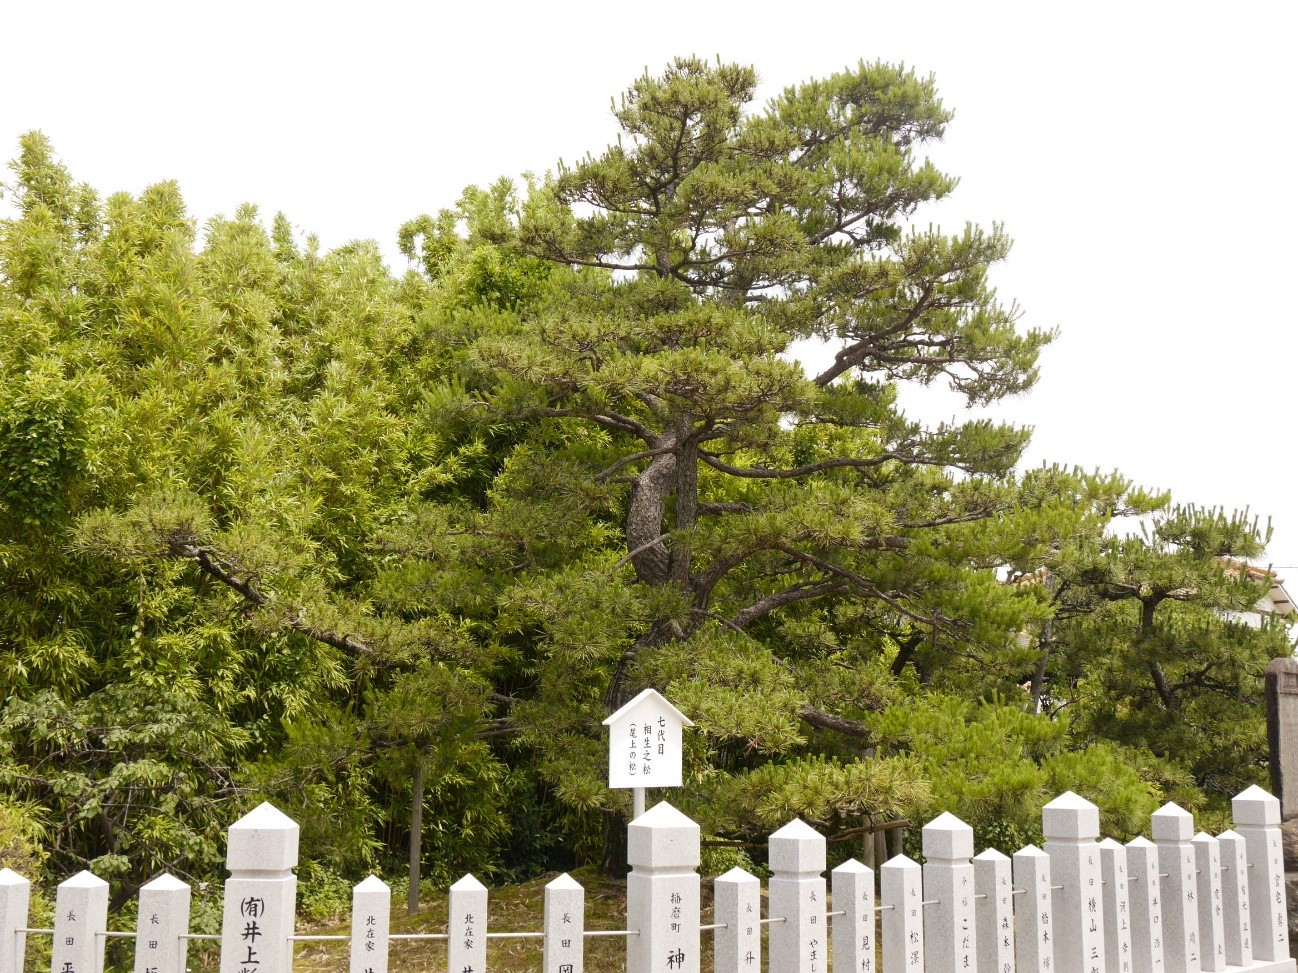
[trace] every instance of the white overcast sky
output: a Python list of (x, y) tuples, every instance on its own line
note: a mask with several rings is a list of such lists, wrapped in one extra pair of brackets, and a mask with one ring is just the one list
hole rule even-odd
[[(358, 238), (376, 238), (401, 271), (393, 240), (401, 221), (452, 204), (465, 185), (547, 168), (609, 144), (615, 134), (608, 101), (646, 68), (658, 72), (673, 55), (694, 53), (754, 64), (764, 81), (761, 96), (864, 59), (900, 61), (933, 75), (955, 119), (931, 156), (962, 181), (952, 199), (919, 218), (956, 231), (967, 220), (1004, 223), (1016, 249), (993, 277), (1003, 297), (1022, 304), (1025, 324), (1060, 328), (1061, 336), (1044, 356), (1039, 387), (997, 411), (1036, 430), (1028, 459), (1119, 470), (1142, 485), (1171, 489), (1180, 502), (1251, 509), (1276, 524), (1270, 560), (1298, 583), (1298, 486), (1294, 405), (1298, 341), (1292, 297), (1298, 215), (1294, 142), (1296, 4), (1163, 3), (849, 2), (458, 3), (74, 3), (14, 0), (0, 12), (0, 129), (4, 157), (13, 157), (20, 132), (41, 128), (75, 175), (105, 194), (176, 178), (199, 222), (251, 200), (269, 217), (278, 209), (330, 247)], [(958, 407), (939, 398), (921, 408), (945, 418)]]

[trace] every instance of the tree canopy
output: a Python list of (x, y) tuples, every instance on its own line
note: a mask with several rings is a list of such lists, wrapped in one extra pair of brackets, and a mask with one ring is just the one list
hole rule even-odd
[[(975, 407), (1030, 390), (1049, 331), (1026, 328), (989, 283), (1010, 242), (1000, 226), (943, 232), (923, 222), (923, 208), (956, 186), (922, 155), (950, 120), (932, 81), (890, 64), (865, 64), (785, 90), (758, 107), (752, 68), (687, 58), (636, 80), (614, 108), (618, 142), (520, 187), (504, 179), (399, 228), (409, 271), (395, 277), (369, 242), (327, 252), (246, 206), (197, 230), (174, 183), (102, 199), (72, 178), (41, 134), (23, 137), (0, 232), (0, 733), (1, 823), (14, 835), (55, 834), (50, 870), (90, 864), (126, 896), (158, 867), (213, 875), (224, 829), (237, 810), (268, 796), (304, 823), (309, 889), (374, 866), (397, 870), (414, 835), (411, 863), (440, 881), (465, 868), (502, 878), (593, 859), (615, 867), (627, 795), (607, 789), (602, 718), (645, 686), (657, 686), (695, 721), (676, 802), (715, 836), (755, 842), (794, 814), (848, 837), (891, 819), (952, 810), (976, 826), (980, 841), (1034, 838), (1040, 803), (1068, 787), (1097, 801), (1113, 834), (1136, 834), (1164, 798), (1215, 814), (1241, 785), (1265, 779), (1265, 734), (1255, 702), (1267, 660), (1292, 650), (1283, 626), (1248, 616), (1271, 577), (1244, 565), (1261, 554), (1266, 533), (1241, 515), (1181, 507), (1114, 474), (1018, 468), (1028, 430), (979, 418), (925, 426), (899, 408), (901, 388), (944, 383)], [(812, 338), (830, 350), (814, 375), (794, 358), (795, 343)], [(1146, 518), (1144, 535), (1113, 530), (1122, 518)]]

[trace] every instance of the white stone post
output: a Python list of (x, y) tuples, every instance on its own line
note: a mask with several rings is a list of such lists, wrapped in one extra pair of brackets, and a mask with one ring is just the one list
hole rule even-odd
[(833, 918), (831, 923), (834, 952), (834, 968), (841, 973), (875, 973), (876, 927), (875, 896), (875, 871), (854, 858), (831, 870), (832, 911), (845, 913)]
[(134, 973), (185, 973), (189, 926), (191, 891), (186, 883), (169, 874), (163, 874), (141, 887), (139, 892), (134, 967)]
[(223, 908), (220, 973), (290, 973), (293, 954), (290, 936), (294, 935), (296, 878), (292, 870), (298, 863), (299, 826), (269, 803), (263, 803), (231, 826), (228, 837), (227, 867), (231, 874), (225, 884)]
[(1174, 803), (1168, 803), (1151, 815), (1151, 828), (1158, 850), (1162, 899), (1163, 950), (1166, 973), (1200, 973), (1200, 960), (1195, 852), (1190, 842), (1193, 832), (1193, 817)]
[(923, 867), (923, 892), (928, 904), (924, 924), (925, 951), (928, 973), (974, 973), (978, 954), (974, 904), (974, 868), (970, 861), (973, 851), (973, 829), (951, 813), (944, 813), (922, 828), (922, 847), (926, 862)]
[(349, 973), (388, 973), (391, 896), (390, 887), (375, 875), (371, 875), (353, 887)]
[(1106, 967), (1109, 973), (1132, 973), (1132, 954), (1127, 851), (1125, 846), (1110, 838), (1105, 838), (1098, 843), (1100, 858), (1103, 894), (1104, 932)]
[(448, 970), (454, 973), (486, 973), (488, 889), (472, 875), (467, 874), (448, 889)]
[(27, 928), (31, 882), (7, 867), (0, 870), (0, 973), (22, 973), (24, 966), (26, 934), (17, 931)]
[(584, 973), (585, 903), (584, 888), (569, 875), (564, 873), (546, 885), (544, 891), (544, 918), (543, 973)]
[(1270, 961), (1288, 960), (1289, 956), (1288, 930), (1286, 912), (1284, 867), (1279, 827), (1280, 821), (1279, 801), (1255, 784), (1231, 800), (1234, 828), (1245, 840), (1248, 860), (1250, 910), (1252, 918), (1252, 951), (1255, 960)]
[(977, 925), (978, 969), (983, 973), (1015, 973), (1011, 859), (995, 849), (988, 849), (973, 858)]
[(1194, 850), (1197, 875), (1196, 889), (1198, 900), (1198, 909), (1201, 955), (1201, 970), (1219, 973), (1226, 967), (1220, 847), (1216, 838), (1200, 831), (1190, 840)]
[(700, 878), (696, 870), (700, 860), (700, 830), (697, 824), (666, 802), (661, 802), (631, 823), (628, 828), (628, 863), (633, 867), (627, 879), (627, 901), (628, 929), (637, 934), (627, 938), (627, 973), (700, 973)]
[(1157, 846), (1141, 835), (1127, 843), (1128, 875), (1128, 892), (1131, 920), (1132, 973), (1164, 973), (1160, 866)]
[(107, 930), (107, 915), (109, 884), (88, 871), (83, 871), (58, 885), (53, 926), (54, 930), (51, 969), (53, 973), (103, 973), (105, 939), (102, 934)]
[(1046, 852), (1050, 857), (1054, 885), (1053, 910), (1055, 925), (1055, 959), (1059, 973), (1106, 973), (1103, 940), (1104, 917), (1099, 852), (1096, 842), (1099, 832), (1098, 807), (1073, 792), (1065, 792), (1043, 808), (1043, 828)]
[(1226, 951), (1226, 961), (1228, 965), (1244, 967), (1252, 964), (1251, 922), (1249, 906), (1247, 856), (1244, 838), (1232, 830), (1227, 830), (1218, 836), (1222, 865), (1222, 879), (1224, 914), (1223, 921)]
[(761, 973), (760, 881), (742, 868), (736, 867), (714, 880), (714, 922), (722, 926), (714, 931), (714, 970), (718, 973)]
[(826, 865), (826, 839), (800, 820), (793, 820), (771, 835), (768, 844), (768, 862), (773, 874), (768, 884), (769, 946), (768, 966), (771, 973), (824, 973), (828, 969), (829, 931), (826, 922), (826, 884), (823, 875)]
[(1019, 973), (1054, 973), (1053, 907), (1050, 858), (1043, 850), (1029, 844), (1014, 854), (1012, 869), (1016, 890), (1021, 893), (1015, 906), (1016, 962)]
[(924, 915), (921, 865), (903, 855), (898, 855), (880, 867), (882, 910), (882, 940), (884, 973), (925, 973), (924, 946)]

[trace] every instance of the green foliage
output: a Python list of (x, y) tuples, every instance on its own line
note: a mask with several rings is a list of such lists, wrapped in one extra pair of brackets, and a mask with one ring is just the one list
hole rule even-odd
[[(944, 383), (976, 405), (1030, 389), (1048, 332), (1023, 328), (989, 281), (1011, 244), (1001, 227), (928, 228), (922, 209), (956, 186), (922, 154), (950, 120), (932, 81), (890, 64), (861, 64), (753, 105), (754, 69), (685, 57), (636, 80), (614, 109), (619, 141), (520, 189), (504, 179), (401, 227), (397, 242), (412, 267), (397, 279), (368, 241), (325, 253), (278, 214), (268, 230), (251, 206), (197, 228), (172, 182), (105, 199), (75, 182), (39, 133), (23, 137), (0, 233), (0, 776), (0, 837), (34, 869), (33, 841), (53, 837), (50, 873), (89, 862), (126, 896), (155, 868), (172, 867), (203, 883), (219, 878), (225, 826), (258, 799), (271, 799), (303, 825), (303, 889), (312, 915), (331, 915), (363, 872), (399, 871), (420, 809), (424, 868), (439, 885), (467, 870), (504, 879), (615, 857), (628, 795), (606, 788), (603, 718), (645, 685), (659, 686), (694, 719), (678, 803), (718, 838), (757, 842), (795, 814), (834, 834), (950, 809), (974, 825), (980, 842), (1016, 846), (1038, 836), (1040, 805), (1067, 788), (1094, 800), (1115, 837), (1139, 832), (1154, 805), (1169, 798), (1215, 819), (1228, 796), (1262, 776), (1261, 669), (1292, 646), (1279, 623), (1245, 624), (1269, 577), (1242, 565), (1260, 555), (1265, 535), (1244, 517), (1180, 507), (1121, 478), (1054, 467), (1015, 472), (1028, 431), (980, 419), (922, 426), (899, 409), (903, 387)], [(788, 354), (805, 337), (829, 342), (833, 363), (811, 376)], [(1116, 536), (1116, 520), (1146, 517), (1141, 537)], [(716, 850), (713, 868), (745, 857)]]

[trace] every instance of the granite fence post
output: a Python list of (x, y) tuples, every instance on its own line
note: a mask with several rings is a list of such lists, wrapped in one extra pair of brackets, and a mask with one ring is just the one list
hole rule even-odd
[(1264, 678), (1271, 784), (1274, 795), (1280, 803), (1282, 820), (1287, 821), (1298, 815), (1298, 659), (1285, 657), (1272, 660), (1267, 667)]
[(1193, 832), (1192, 816), (1174, 803), (1168, 803), (1151, 815), (1151, 829), (1158, 848), (1162, 914), (1164, 961), (1167, 973), (1199, 973), (1200, 965), (1195, 852), (1190, 842)]
[(627, 879), (627, 928), (635, 934), (627, 938), (627, 973), (697, 973), (700, 969), (700, 878), (696, 870), (700, 860), (700, 830), (698, 825), (668, 803), (663, 801), (630, 823), (628, 830), (628, 863), (633, 867)]
[(1252, 918), (1252, 949), (1254, 960), (1276, 961), (1290, 958), (1285, 896), (1285, 875), (1279, 826), (1281, 818), (1279, 800), (1256, 786), (1252, 786), (1232, 799), (1234, 830), (1245, 839), (1248, 861), (1250, 914)]
[(544, 891), (544, 916), (543, 973), (584, 973), (585, 907), (585, 889), (569, 875), (564, 873), (546, 885)]
[(227, 867), (231, 874), (225, 883), (222, 924), (220, 973), (290, 973), (293, 953), (290, 937), (294, 934), (296, 887), (296, 877), (292, 870), (298, 863), (299, 825), (268, 803), (263, 803), (230, 827), (227, 848)]
[(391, 895), (390, 887), (375, 875), (371, 875), (353, 887), (352, 900), (351, 935), (349, 955), (350, 962), (349, 973), (387, 973), (389, 962)]
[(850, 859), (831, 871), (831, 884), (833, 911), (842, 913), (831, 920), (835, 970), (845, 973), (875, 973), (876, 927), (875, 894), (875, 871), (856, 859)]
[(1158, 847), (1142, 836), (1138, 836), (1127, 843), (1128, 885), (1128, 896), (1131, 918), (1132, 973), (1164, 973), (1161, 886)]
[(882, 905), (882, 948), (884, 973), (925, 973), (924, 942), (924, 915), (921, 865), (903, 855), (898, 855), (880, 867), (880, 878)]
[(977, 919), (978, 968), (981, 973), (1014, 973), (1015, 967), (1011, 859), (995, 849), (988, 849), (974, 857), (975, 912)]
[(768, 844), (768, 861), (773, 875), (768, 883), (769, 949), (769, 970), (773, 973), (823, 973), (828, 969), (829, 931), (826, 920), (826, 883), (823, 875), (826, 865), (826, 839), (800, 820), (793, 820), (771, 835)]
[(1226, 967), (1220, 846), (1216, 838), (1201, 831), (1190, 840), (1195, 853), (1201, 961), (1200, 968), (1211, 973), (1220, 973)]
[(1109, 973), (1132, 973), (1131, 920), (1129, 902), (1129, 867), (1126, 847), (1111, 838), (1105, 838), (1098, 843), (1101, 867), (1105, 926), (1104, 933), (1106, 967)]
[(974, 868), (970, 861), (973, 850), (973, 829), (951, 813), (944, 813), (922, 828), (922, 846), (926, 861), (923, 867), (923, 895), (930, 904), (924, 917), (925, 950), (927, 963), (926, 973), (974, 973), (978, 954), (974, 906)]
[(84, 870), (57, 886), (51, 969), (52, 973), (103, 973), (105, 939), (102, 934), (107, 930), (107, 916), (109, 883)]
[(6, 867), (0, 870), (0, 973), (23, 973), (25, 953), (26, 934), (18, 931), (27, 928), (29, 911), (31, 885), (29, 880)]
[(1014, 883), (1021, 895), (1015, 907), (1015, 953), (1017, 969), (1020, 973), (1054, 973), (1053, 911), (1050, 858), (1043, 850), (1029, 844), (1014, 854), (1012, 867)]
[(139, 890), (134, 965), (134, 973), (185, 973), (188, 941), (185, 937), (189, 931), (191, 892), (189, 885), (170, 874), (163, 874), (143, 886)]
[(488, 919), (488, 889), (471, 874), (467, 874), (448, 889), (448, 970), (458, 973), (485, 973)]
[(762, 969), (760, 912), (761, 894), (760, 881), (744, 869), (736, 867), (714, 880), (714, 921), (722, 927), (714, 930), (714, 970), (718, 973), (758, 973)]
[(1103, 933), (1104, 921), (1099, 852), (1096, 840), (1099, 834), (1098, 807), (1073, 792), (1065, 792), (1043, 808), (1043, 830), (1045, 837), (1045, 850), (1051, 860), (1051, 870), (1055, 887), (1053, 899), (1055, 930), (1055, 960), (1059, 973), (1105, 973)]
[(1247, 854), (1244, 838), (1232, 830), (1227, 830), (1218, 836), (1222, 864), (1223, 924), (1225, 939), (1226, 961), (1228, 965), (1244, 967), (1252, 964), (1251, 922), (1249, 902)]

